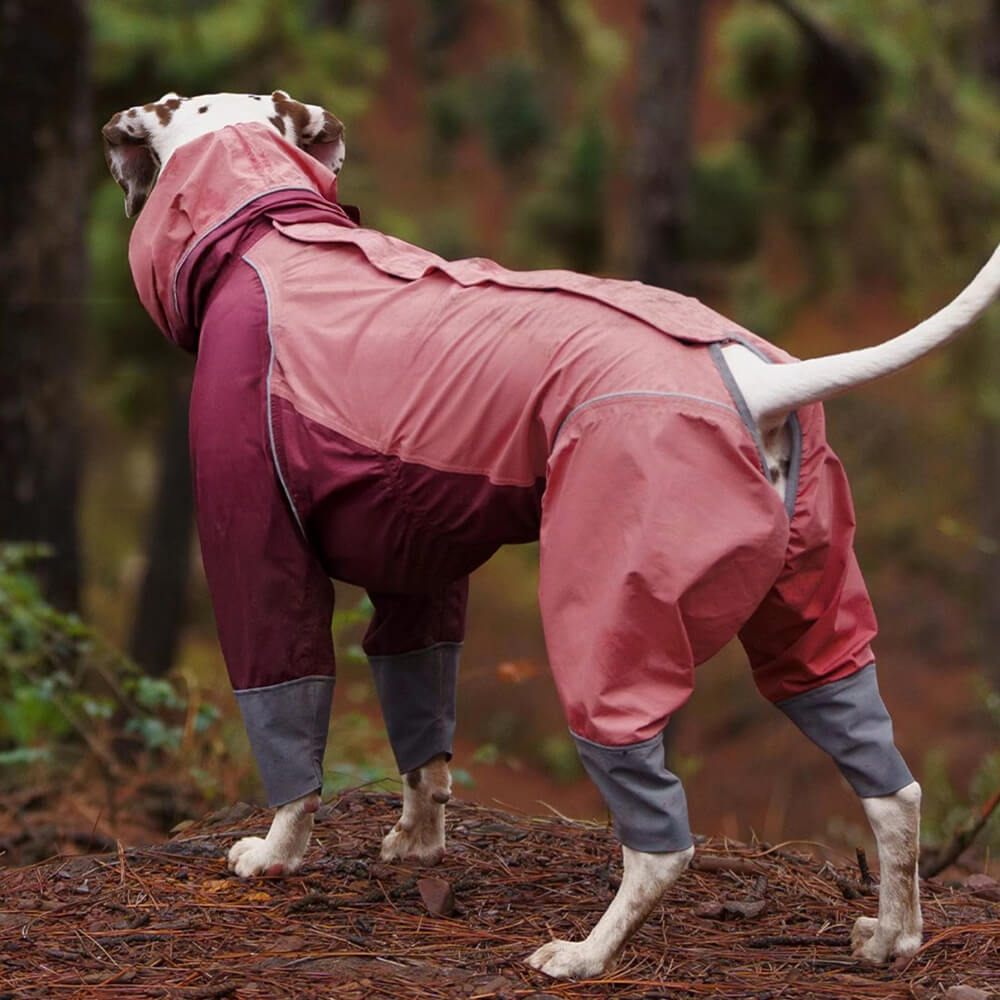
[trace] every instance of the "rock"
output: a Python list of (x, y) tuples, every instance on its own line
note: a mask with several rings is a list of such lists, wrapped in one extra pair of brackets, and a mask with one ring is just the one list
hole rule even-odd
[(945, 994), (945, 1000), (988, 1000), (995, 995), (979, 989), (963, 985), (949, 987)]
[(767, 901), (762, 899), (757, 900), (741, 901), (726, 901), (723, 906), (725, 915), (741, 919), (758, 917), (767, 906)]
[(969, 875), (964, 884), (976, 897), (992, 901), (1000, 901), (1000, 882), (996, 879), (981, 873)]
[(439, 878), (428, 877), (417, 879), (417, 888), (424, 903), (430, 913), (436, 916), (452, 916), (455, 911), (455, 898), (451, 885), (444, 880)]
[(747, 919), (759, 916), (767, 906), (767, 900), (725, 900), (721, 902), (710, 902), (697, 905), (693, 910), (695, 916), (710, 919)]

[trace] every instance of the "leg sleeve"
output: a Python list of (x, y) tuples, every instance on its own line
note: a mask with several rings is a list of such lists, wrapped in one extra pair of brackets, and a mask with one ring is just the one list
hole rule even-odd
[(759, 466), (755, 447), (735, 412), (692, 401), (681, 408), (661, 398), (638, 397), (594, 402), (563, 426), (550, 460), (541, 527), (540, 600), (549, 658), (560, 697), (585, 767), (606, 798), (621, 842), (640, 851), (675, 851), (691, 845), (682, 787), (664, 765), (662, 732), (671, 714), (684, 704), (693, 689), (694, 667), (731, 639), (766, 591), (781, 565), (787, 533), (787, 516)]
[(463, 638), (468, 590), (468, 577), (455, 582), (434, 596), (369, 594), (376, 611), (363, 644), (368, 657), (392, 748), (400, 773), (412, 771), (443, 752), (450, 760), (456, 722), (456, 694), (459, 657)]
[(265, 381), (269, 352), (262, 292), (253, 272), (242, 263), (209, 306), (203, 324), (191, 404), (191, 454), (198, 527), (204, 564), (224, 656), (270, 805), (278, 806), (320, 788), (335, 671), (331, 631), (333, 591), (328, 577), (302, 534), (282, 491), (270, 451)]
[(876, 620), (853, 549), (855, 518), (847, 480), (839, 460), (826, 442), (821, 407), (807, 407), (800, 414), (803, 431), (802, 463), (785, 564), (772, 588), (740, 633), (758, 688), (814, 742), (831, 755), (851, 785), (862, 796), (891, 794), (913, 780), (893, 743), (892, 724), (878, 691), (871, 642), (877, 631)]

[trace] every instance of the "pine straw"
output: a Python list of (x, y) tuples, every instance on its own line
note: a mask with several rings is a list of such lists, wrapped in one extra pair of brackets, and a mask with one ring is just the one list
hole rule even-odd
[[(708, 840), (699, 845), (699, 868), (686, 874), (628, 948), (614, 973), (599, 981), (557, 983), (525, 966), (522, 959), (549, 937), (584, 937), (613, 894), (620, 872), (619, 849), (604, 828), (549, 818), (527, 818), (461, 802), (449, 807), (449, 853), (433, 871), (377, 861), (377, 843), (398, 816), (399, 798), (353, 790), (321, 810), (314, 844), (299, 876), (243, 883), (227, 873), (222, 857), (234, 837), (264, 832), (270, 814), (247, 807), (210, 816), (166, 845), (95, 857), (61, 858), (4, 873), (0, 904), (0, 998), (337, 998), (466, 998), (681, 998), (914, 998), (926, 1000), (959, 983), (1000, 991), (1000, 907), (994, 890), (953, 889), (933, 881), (924, 885), (925, 945), (911, 962), (876, 968), (851, 959), (847, 939), (854, 916), (876, 912), (876, 899), (852, 863), (832, 863), (791, 851)], [(430, 917), (414, 881), (427, 874), (450, 882), (459, 908), (451, 918)], [(760, 907), (731, 905), (766, 900), (762, 914), (748, 915)]]

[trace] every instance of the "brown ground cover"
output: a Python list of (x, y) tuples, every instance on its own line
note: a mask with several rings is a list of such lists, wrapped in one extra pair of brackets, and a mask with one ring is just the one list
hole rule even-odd
[(449, 807), (447, 859), (433, 870), (379, 862), (378, 841), (398, 816), (398, 797), (354, 790), (322, 807), (312, 849), (299, 875), (283, 880), (240, 881), (226, 871), (222, 858), (233, 838), (265, 831), (271, 814), (243, 805), (211, 815), (165, 844), (92, 856), (61, 857), (4, 872), (0, 895), (0, 998), (284, 997), (289, 998), (536, 998), (773, 998), (935, 998), (957, 985), (1000, 992), (1000, 885), (980, 875), (957, 887), (932, 880), (924, 883), (925, 943), (913, 960), (875, 968), (850, 958), (848, 932), (855, 916), (876, 911), (876, 896), (855, 865), (802, 853), (801, 846), (770, 847), (707, 839), (699, 844), (696, 865), (671, 892), (624, 954), (616, 971), (599, 981), (559, 984), (525, 966), (522, 959), (550, 936), (578, 938), (586, 933), (611, 898), (620, 875), (619, 851), (610, 833), (601, 826), (519, 816), (465, 802)]

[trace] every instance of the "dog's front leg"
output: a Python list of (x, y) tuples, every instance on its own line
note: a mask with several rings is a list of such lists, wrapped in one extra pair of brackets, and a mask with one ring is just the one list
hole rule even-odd
[(542, 946), (527, 959), (528, 964), (552, 977), (581, 979), (597, 976), (607, 971), (623, 947), (643, 923), (666, 889), (672, 885), (688, 866), (694, 853), (693, 846), (677, 852), (654, 853), (640, 852), (623, 845), (623, 875), (621, 884), (612, 902), (586, 939), (580, 942), (554, 940)]
[(301, 866), (308, 844), (313, 826), (314, 816), (320, 805), (320, 796), (314, 792), (278, 807), (266, 838), (252, 837), (243, 838), (234, 844), (228, 853), (228, 868), (244, 878), (260, 875), (277, 876), (291, 874)]
[(919, 817), (921, 790), (918, 782), (913, 782), (891, 795), (861, 799), (862, 804), (876, 838), (880, 870), (878, 918), (859, 917), (854, 925), (851, 938), (854, 956), (880, 963), (892, 957), (913, 955), (921, 945), (922, 920), (918, 887)]
[(381, 854), (382, 860), (411, 859), (427, 864), (437, 864), (443, 856), (445, 847), (445, 805), (451, 797), (451, 778), (446, 756), (442, 753), (424, 765), (403, 775), (403, 805), (401, 818), (383, 840)]

